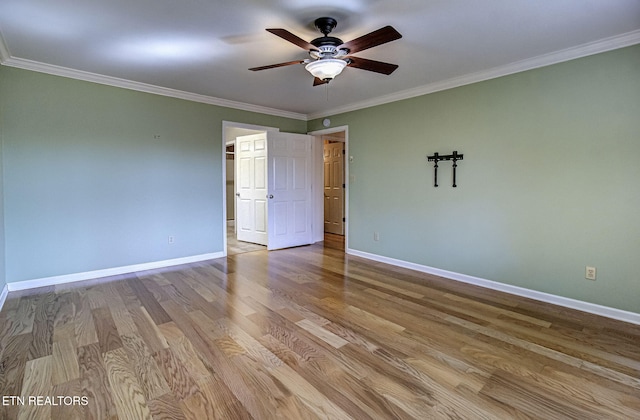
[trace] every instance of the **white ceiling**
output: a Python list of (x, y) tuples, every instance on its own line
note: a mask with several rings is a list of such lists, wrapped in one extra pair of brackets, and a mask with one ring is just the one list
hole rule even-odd
[[(212, 0), (0, 0), (0, 58), (4, 65), (26, 68), (181, 97), (306, 119), (416, 95), (629, 45), (640, 43), (640, 0)], [(305, 51), (267, 32), (264, 28), (284, 28), (308, 41), (319, 36), (312, 23), (319, 16), (331, 16), (339, 21), (332, 35), (347, 41), (387, 25), (392, 25), (403, 35), (402, 39), (361, 52), (355, 56), (398, 64), (400, 69), (388, 76), (349, 67), (327, 86), (312, 87), (312, 76), (300, 64), (253, 73), (247, 68), (307, 58)]]

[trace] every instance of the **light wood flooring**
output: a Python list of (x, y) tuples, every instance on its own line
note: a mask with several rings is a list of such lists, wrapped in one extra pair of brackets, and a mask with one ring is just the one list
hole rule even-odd
[(323, 244), (325, 248), (331, 248), (344, 251), (345, 249), (345, 238), (343, 235), (339, 235), (325, 232), (324, 235), (324, 239)]
[(545, 419), (640, 419), (640, 327), (345, 255), (342, 251), (315, 245), (272, 252), (256, 251), (196, 264), (10, 294), (0, 314), (0, 395), (85, 397), (87, 405), (0, 404), (1, 419), (307, 419), (429, 419), (433, 418), (484, 419), (540, 418)]
[(261, 245), (248, 242), (238, 241), (235, 230), (235, 221), (231, 220), (232, 221), (227, 221), (227, 256), (235, 255), (248, 252), (260, 251), (264, 251), (268, 247)]

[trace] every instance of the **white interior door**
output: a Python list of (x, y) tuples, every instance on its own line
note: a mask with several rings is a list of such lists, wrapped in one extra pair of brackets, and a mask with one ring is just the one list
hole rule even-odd
[(344, 152), (343, 154), (344, 143), (340, 142), (329, 143), (324, 145), (324, 231), (340, 235), (344, 235), (344, 165)]
[(267, 137), (266, 133), (257, 134), (237, 137), (235, 147), (236, 189), (236, 232), (238, 240), (264, 245), (268, 245), (268, 234), (267, 177)]
[(267, 156), (268, 168), (267, 172), (268, 196), (268, 250), (311, 244), (312, 239), (311, 148), (312, 136), (298, 134), (274, 132), (268, 132), (267, 143), (268, 152)]

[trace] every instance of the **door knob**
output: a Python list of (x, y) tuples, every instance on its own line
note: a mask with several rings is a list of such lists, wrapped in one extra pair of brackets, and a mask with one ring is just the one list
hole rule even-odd
[(238, 193), (234, 194), (238, 197), (240, 197), (240, 193)]
[(270, 194), (268, 195), (267, 196), (268, 199), (272, 199), (275, 197), (271, 194)]

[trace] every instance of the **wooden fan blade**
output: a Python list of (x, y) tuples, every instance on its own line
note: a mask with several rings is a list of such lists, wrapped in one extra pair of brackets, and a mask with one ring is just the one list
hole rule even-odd
[(300, 38), (292, 33), (284, 29), (280, 29), (276, 28), (277, 29), (265, 29), (269, 32), (308, 51), (313, 50), (317, 50), (317, 47)]
[(354, 53), (368, 49), (382, 44), (402, 38), (401, 34), (391, 26), (387, 26), (343, 44), (337, 47), (339, 49), (348, 49), (350, 53)]
[(316, 86), (328, 83), (328, 81), (320, 79), (317, 77), (315, 77), (314, 80), (313, 86)]
[(299, 60), (295, 61), (292, 61), (269, 65), (258, 67), (250, 68), (249, 70), (253, 71), (257, 71), (286, 66), (305, 63), (304, 62), (304, 60)]
[(399, 67), (398, 65), (367, 59), (357, 57), (349, 56), (348, 58), (350, 62), (348, 65), (352, 67), (383, 74), (388, 75), (392, 73)]

